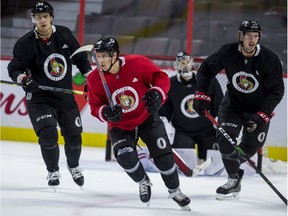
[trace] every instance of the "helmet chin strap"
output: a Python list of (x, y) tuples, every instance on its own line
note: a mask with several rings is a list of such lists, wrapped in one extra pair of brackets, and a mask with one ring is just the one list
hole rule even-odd
[(118, 57), (114, 63), (112, 63), (112, 56), (111, 58), (111, 63), (109, 69), (105, 71), (103, 70), (105, 72), (109, 72), (110, 70), (117, 61), (118, 59)]
[(51, 25), (50, 31), (46, 34), (42, 34), (37, 31), (37, 28), (35, 23), (33, 29), (38, 35), (39, 35), (43, 37), (44, 37), (48, 36), (53, 30)]

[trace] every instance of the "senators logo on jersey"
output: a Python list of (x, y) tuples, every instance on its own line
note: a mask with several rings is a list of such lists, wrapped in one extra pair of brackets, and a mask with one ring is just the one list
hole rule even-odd
[(250, 93), (254, 92), (258, 88), (259, 84), (258, 80), (253, 76), (255, 75), (242, 71), (239, 72), (233, 75), (232, 82), (234, 88), (243, 93)]
[(125, 86), (125, 87), (119, 89), (113, 92), (112, 97), (114, 104), (119, 104), (122, 106), (123, 112), (123, 113), (127, 113), (132, 111), (136, 109), (138, 107), (139, 103), (139, 97), (136, 90), (133, 88), (129, 86)]
[(62, 80), (65, 76), (67, 72), (67, 65), (65, 57), (60, 54), (54, 53), (53, 53), (47, 58), (44, 64), (44, 69), (46, 76), (50, 79), (54, 81), (58, 81)]

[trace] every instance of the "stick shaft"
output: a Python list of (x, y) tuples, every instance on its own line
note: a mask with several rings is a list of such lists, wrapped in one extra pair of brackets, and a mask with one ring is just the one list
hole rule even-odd
[(107, 126), (107, 133), (106, 142), (105, 161), (110, 161), (111, 159), (111, 155), (112, 151), (111, 153), (112, 146), (109, 132), (109, 128)]
[(220, 127), (218, 123), (213, 117), (206, 109), (204, 112), (204, 113), (209, 120), (214, 124), (221, 133), (233, 146), (243, 158), (249, 162), (249, 163), (263, 179), (271, 188), (279, 197), (287, 206), (287, 200), (276, 188), (267, 178), (263, 173), (254, 163), (236, 144), (232, 139), (225, 131), (222, 127)]
[[(48, 86), (39, 85), (39, 89), (46, 91), (62, 92), (63, 93), (71, 94), (86, 95), (86, 92), (70, 89), (61, 88)], [(0, 80), (1, 85), (2, 84), (5, 84), (15, 86), (25, 87), (24, 85), (19, 83), (10, 81)]]
[(92, 54), (94, 57), (97, 68), (101, 79), (101, 81), (103, 85), (107, 98), (112, 111), (114, 110), (114, 103), (113, 103), (111, 94), (107, 83), (103, 72), (99, 63), (98, 62), (96, 54), (96, 52), (93, 48), (92, 53)]
[(172, 151), (174, 159), (174, 160), (179, 169), (183, 172), (183, 174), (189, 177), (191, 177), (193, 175), (193, 171), (189, 168), (185, 162), (176, 151), (176, 149), (175, 151), (172, 147)]
[(263, 156), (263, 147), (259, 147), (257, 150), (257, 156), (258, 156), (257, 160), (257, 164), (258, 170), (259, 168), (262, 172), (262, 168)]

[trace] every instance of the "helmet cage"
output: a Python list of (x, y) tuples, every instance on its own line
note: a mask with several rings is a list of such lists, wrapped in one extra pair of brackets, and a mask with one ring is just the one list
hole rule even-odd
[(176, 70), (177, 70), (181, 77), (182, 76), (185, 80), (189, 80), (192, 79), (193, 75), (193, 58), (191, 56), (187, 55), (186, 55), (181, 58), (179, 58), (174, 62), (174, 66)]
[(174, 63), (174, 67), (179, 73), (184, 72), (192, 71), (193, 63), (193, 58), (187, 53), (182, 51), (177, 54), (176, 59)]

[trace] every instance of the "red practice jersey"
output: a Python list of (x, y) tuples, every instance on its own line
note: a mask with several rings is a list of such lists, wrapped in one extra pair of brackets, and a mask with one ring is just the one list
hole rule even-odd
[[(162, 104), (166, 100), (170, 85), (170, 81), (168, 75), (162, 71), (150, 60), (144, 56), (136, 55), (129, 55), (124, 57), (120, 57), (121, 65), (120, 71), (116, 74), (112, 74), (108, 72), (104, 72), (104, 75), (111, 94), (114, 105), (118, 104), (122, 106), (123, 115), (119, 122), (108, 122), (109, 129), (110, 128), (116, 127), (124, 130), (131, 131), (144, 122), (144, 121), (149, 115), (149, 114), (145, 107), (145, 102), (141, 101), (142, 97), (146, 94), (148, 90), (152, 88), (158, 91), (162, 97)], [(103, 112), (104, 107), (109, 104), (106, 93), (97, 68), (95, 68), (93, 72), (89, 75), (87, 79), (89, 103), (91, 110), (91, 114), (103, 122), (106, 122)]]

